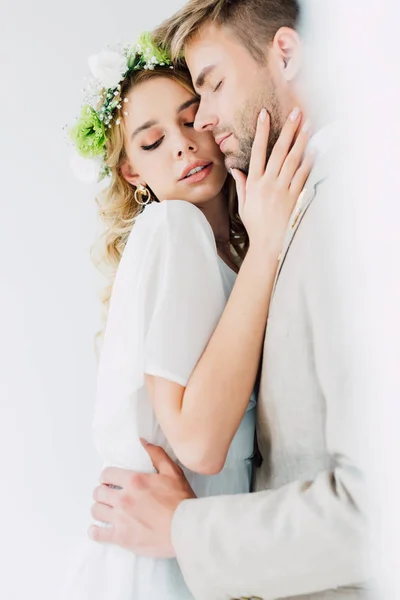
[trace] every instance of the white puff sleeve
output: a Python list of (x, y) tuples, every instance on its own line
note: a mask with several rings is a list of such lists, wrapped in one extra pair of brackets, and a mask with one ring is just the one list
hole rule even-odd
[(207, 345), (216, 327), (226, 304), (213, 233), (209, 224), (202, 212), (195, 206), (183, 201), (165, 201), (157, 208), (163, 212), (160, 230), (162, 243), (159, 254), (161, 267), (158, 272), (157, 299), (146, 336), (144, 351), (144, 373), (162, 377), (186, 386), (190, 376)]
[(145, 373), (163, 377), (185, 386), (215, 329), (226, 304), (225, 296), (212, 229), (202, 212), (195, 206), (183, 201), (169, 200), (148, 206), (137, 219), (127, 243), (115, 278), (99, 365), (94, 420), (94, 436), (96, 446), (103, 457), (129, 465), (129, 458), (139, 452), (132, 445), (141, 432), (141, 423), (149, 418), (146, 407), (148, 403), (144, 379)]

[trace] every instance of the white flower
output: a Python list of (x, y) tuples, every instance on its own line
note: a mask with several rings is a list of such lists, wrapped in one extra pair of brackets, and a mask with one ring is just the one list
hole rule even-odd
[(77, 153), (76, 153), (71, 156), (69, 163), (72, 170), (77, 179), (84, 183), (90, 184), (98, 182), (102, 167), (103, 159), (102, 157), (93, 158), (91, 159), (85, 158), (81, 156)]
[(115, 88), (122, 79), (128, 68), (126, 56), (114, 51), (106, 50), (98, 54), (90, 56), (88, 62), (93, 75), (102, 87), (107, 88)]

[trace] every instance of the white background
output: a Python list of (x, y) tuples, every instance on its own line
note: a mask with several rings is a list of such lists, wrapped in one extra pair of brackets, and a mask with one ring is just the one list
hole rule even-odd
[[(5, 600), (54, 600), (68, 557), (90, 520), (91, 493), (101, 466), (92, 446), (91, 431), (96, 365), (92, 344), (101, 313), (97, 296), (101, 283), (88, 254), (98, 228), (93, 188), (77, 183), (68, 169), (69, 148), (64, 143), (62, 129), (79, 111), (84, 76), (88, 74), (87, 57), (113, 41), (133, 41), (141, 30), (152, 27), (184, 2), (176, 0), (139, 2), (91, 0), (71, 0), (67, 3), (22, 0), (18, 2), (2, 1), (0, 19), (1, 92), (0, 97), (1, 133), (0, 156), (1, 185), (0, 244), (1, 286), (0, 335), (0, 424), (1, 598)], [(376, 369), (365, 376), (371, 378), (370, 395), (364, 398), (359, 434), (364, 442), (364, 461), (375, 484), (377, 506), (384, 506), (383, 537), (375, 547), (395, 565), (400, 537), (397, 482), (398, 464), (394, 443), (398, 436), (400, 418), (396, 385), (395, 339), (397, 308), (394, 274), (399, 267), (398, 234), (400, 219), (398, 183), (399, 158), (397, 146), (399, 137), (398, 58), (399, 9), (394, 1), (338, 0), (334, 3), (337, 20), (321, 9), (321, 2), (305, 2), (317, 11), (310, 23), (316, 61), (309, 83), (315, 105), (327, 107), (336, 101), (350, 120), (347, 127), (349, 160), (358, 162), (357, 178), (348, 178), (354, 205), (349, 227), (358, 230), (356, 250), (372, 275), (363, 293), (367, 299), (358, 318), (365, 317), (365, 342), (369, 340), (370, 360)], [(396, 568), (386, 570), (384, 600), (395, 599)]]
[(115, 41), (134, 42), (141, 30), (151, 28), (182, 4), (177, 0), (162, 2), (71, 0), (67, 3), (44, 0), (11, 2), (2, 0), (0, 17), (1, 95), (1, 124), (0, 162), (1, 180), (0, 251), (1, 276), (0, 345), (0, 452), (1, 462), (0, 493), (1, 527), (0, 596), (2, 600), (53, 600), (69, 554), (90, 522), (91, 493), (97, 479), (100, 464), (91, 441), (91, 424), (95, 387), (94, 335), (100, 325), (100, 306), (98, 295), (102, 282), (91, 262), (89, 251), (97, 230), (97, 208), (94, 201), (94, 188), (84, 186), (75, 180), (68, 167), (69, 147), (65, 144), (62, 126), (73, 123), (80, 110), (84, 77), (89, 74), (87, 58)]

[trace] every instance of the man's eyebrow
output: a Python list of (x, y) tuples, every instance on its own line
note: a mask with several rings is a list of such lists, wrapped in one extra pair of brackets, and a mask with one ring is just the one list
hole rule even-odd
[(152, 120), (146, 122), (133, 131), (133, 132), (131, 135), (131, 141), (133, 140), (135, 136), (139, 134), (141, 132), (152, 127), (157, 124), (157, 121), (156, 120)]
[(201, 88), (204, 84), (207, 77), (215, 68), (215, 65), (210, 65), (208, 66), (203, 68), (199, 75), (198, 76), (195, 83), (195, 88), (197, 89)]
[[(151, 120), (146, 122), (133, 131), (131, 135), (131, 142), (137, 134), (143, 131), (152, 127), (159, 122), (155, 120)], [(193, 97), (186, 101), (181, 105), (179, 107), (177, 111), (178, 114), (194, 104), (199, 104), (199, 98)]]

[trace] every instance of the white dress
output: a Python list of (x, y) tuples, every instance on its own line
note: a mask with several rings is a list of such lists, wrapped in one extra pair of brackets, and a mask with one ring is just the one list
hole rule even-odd
[[(218, 257), (213, 233), (207, 219), (198, 208), (185, 201), (169, 200), (149, 205), (136, 220), (121, 260), (114, 284), (107, 324), (99, 365), (94, 430), (95, 444), (106, 464), (144, 472), (154, 471), (149, 458), (139, 441), (140, 437), (163, 447), (174, 460), (177, 460), (156, 419), (144, 383), (144, 373), (161, 376), (185, 386), (218, 323), (237, 275)], [(86, 540), (62, 598), (66, 600), (194, 600), (185, 584), (176, 560), (141, 557), (119, 547)], [(183, 469), (197, 497), (250, 492), (255, 423), (255, 401), (252, 395), (247, 411), (231, 445), (224, 468), (219, 474), (208, 477)]]

